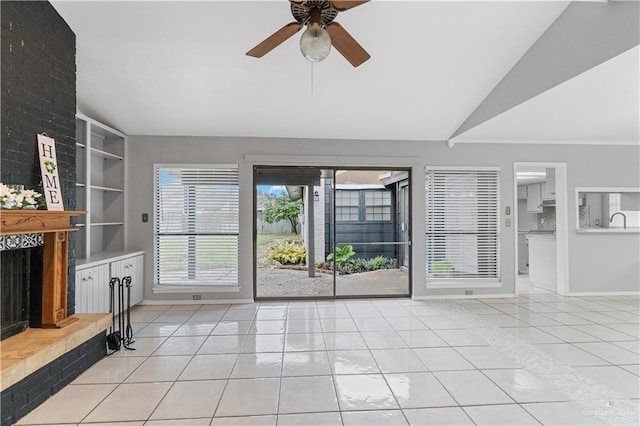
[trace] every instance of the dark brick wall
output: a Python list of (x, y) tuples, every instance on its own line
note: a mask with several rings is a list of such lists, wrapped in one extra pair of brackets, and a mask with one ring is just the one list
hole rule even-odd
[[(55, 139), (60, 178), (65, 210), (74, 210), (76, 206), (75, 133), (76, 94), (75, 35), (50, 3), (42, 1), (3, 1), (1, 3), (1, 90), (0, 111), (1, 123), (0, 182), (7, 184), (23, 184), (27, 188), (42, 191), (37, 145), (37, 133), (44, 133)], [(69, 260), (68, 307), (69, 314), (74, 313), (75, 301), (75, 235), (70, 236)]]
[(59, 391), (99, 360), (106, 356), (106, 338), (103, 332), (33, 373), (18, 383), (3, 391), (0, 395), (1, 416), (0, 425), (5, 426), (11, 425), (37, 407), (51, 396)]

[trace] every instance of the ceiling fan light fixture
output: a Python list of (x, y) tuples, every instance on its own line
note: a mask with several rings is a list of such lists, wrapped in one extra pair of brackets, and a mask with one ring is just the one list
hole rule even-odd
[(300, 40), (300, 49), (304, 57), (311, 62), (318, 62), (324, 60), (329, 55), (331, 48), (331, 39), (327, 31), (323, 28), (321, 24), (317, 22), (312, 22), (304, 32)]

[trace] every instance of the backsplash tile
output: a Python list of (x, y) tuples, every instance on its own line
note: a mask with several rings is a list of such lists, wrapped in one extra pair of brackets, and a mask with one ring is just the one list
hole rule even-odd
[(556, 210), (555, 206), (543, 206), (543, 212), (538, 214), (538, 230), (556, 230)]

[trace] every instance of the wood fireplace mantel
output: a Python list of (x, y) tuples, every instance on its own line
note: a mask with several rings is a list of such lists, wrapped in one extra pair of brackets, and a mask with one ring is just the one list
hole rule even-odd
[(68, 233), (78, 230), (70, 225), (70, 217), (84, 215), (87, 211), (59, 211), (37, 210), (0, 210), (0, 235), (8, 235), (38, 233), (44, 233), (43, 289), (42, 304), (42, 328), (60, 328), (77, 321), (77, 318), (67, 317), (67, 290), (68, 268)]

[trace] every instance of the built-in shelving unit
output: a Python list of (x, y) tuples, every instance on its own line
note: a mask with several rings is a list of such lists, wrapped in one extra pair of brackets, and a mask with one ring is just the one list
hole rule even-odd
[(76, 117), (76, 169), (77, 210), (88, 210), (87, 215), (77, 223), (79, 230), (77, 240), (76, 256), (80, 260), (90, 261), (92, 257), (111, 252), (121, 252), (125, 249), (124, 222), (125, 169), (124, 162), (126, 135), (119, 131), (79, 113)]
[(127, 137), (121, 132), (78, 113), (76, 117), (76, 180), (77, 210), (87, 210), (87, 214), (78, 219), (77, 227), (76, 264), (76, 312), (105, 312), (109, 310), (110, 278), (132, 276), (131, 304), (136, 304), (143, 300), (144, 288), (144, 251), (127, 251), (125, 243), (125, 157)]

